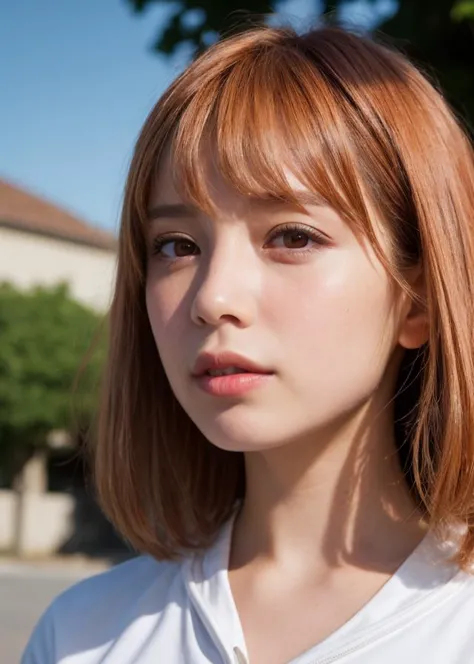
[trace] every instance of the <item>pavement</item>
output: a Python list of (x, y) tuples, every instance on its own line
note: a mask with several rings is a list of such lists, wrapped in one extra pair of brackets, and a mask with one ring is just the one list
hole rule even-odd
[(0, 664), (19, 664), (22, 652), (37, 621), (55, 596), (81, 579), (97, 573), (111, 566), (104, 560), (90, 562), (82, 559), (65, 559), (61, 558), (39, 561), (20, 562), (13, 559), (0, 558)]

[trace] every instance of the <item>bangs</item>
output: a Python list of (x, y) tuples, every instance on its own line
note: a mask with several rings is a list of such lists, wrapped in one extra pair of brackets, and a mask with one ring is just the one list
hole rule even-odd
[(212, 166), (237, 193), (259, 200), (277, 200), (300, 205), (301, 197), (295, 189), (294, 178), (310, 193), (316, 202), (329, 205), (347, 219), (363, 227), (366, 213), (363, 185), (357, 172), (356, 158), (344, 117), (344, 101), (305, 56), (297, 52), (280, 49), (276, 52), (269, 49), (242, 57), (225, 75), (209, 80), (183, 111), (172, 140), (171, 155), (177, 190), (194, 205), (208, 213), (213, 210), (212, 194), (209, 190), (208, 165), (211, 159)]
[[(332, 207), (358, 235), (366, 237), (387, 269), (400, 282), (400, 273), (386, 256), (393, 252), (382, 249), (381, 234), (393, 242), (381, 226), (380, 221), (390, 222), (392, 228), (410, 216), (409, 187), (405, 185), (403, 164), (396, 147), (397, 142), (384, 116), (386, 108), (399, 104), (401, 89), (407, 87), (401, 72), (395, 73), (389, 55), (386, 62), (381, 62), (382, 47), (363, 42), (358, 38), (345, 34), (343, 49), (329, 29), (309, 45), (290, 31), (258, 30), (258, 41), (252, 33), (238, 40), (241, 49), (237, 52), (227, 43), (217, 46), (199, 59), (173, 84), (152, 113), (140, 148), (143, 186), (135, 188), (135, 199), (142, 221), (146, 220), (152, 179), (160, 166), (165, 145), (170, 148), (171, 164), (176, 189), (186, 201), (210, 215), (214, 210), (212, 192), (209, 188), (209, 164), (239, 194), (255, 199), (288, 202), (300, 207), (308, 194), (314, 201)], [(408, 264), (417, 258), (417, 250), (405, 251)], [(362, 52), (377, 48), (377, 59)], [(350, 50), (352, 38), (357, 46), (352, 61)], [(407, 237), (406, 247), (414, 237)], [(295, 191), (294, 179), (300, 184)]]

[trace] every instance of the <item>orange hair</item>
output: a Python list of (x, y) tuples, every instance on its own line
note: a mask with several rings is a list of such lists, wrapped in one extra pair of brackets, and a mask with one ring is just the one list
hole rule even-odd
[[(188, 549), (208, 546), (245, 491), (243, 454), (224, 451), (209, 443), (181, 408), (171, 390), (157, 352), (145, 307), (146, 255), (144, 230), (151, 187), (165, 146), (171, 145), (177, 184), (189, 199), (204, 210), (211, 204), (201, 157), (204, 141), (212, 139), (220, 172), (237, 191), (258, 197), (294, 200), (294, 195), (286, 179), (283, 165), (289, 165), (301, 182), (340, 213), (345, 220), (371, 241), (391, 276), (405, 288), (404, 269), (421, 264), (426, 282), (426, 304), (430, 321), (430, 340), (419, 352), (406, 352), (396, 398), (396, 438), (404, 470), (431, 525), (466, 523), (458, 559), (465, 568), (474, 556), (474, 364), (473, 360), (474, 300), (474, 168), (472, 147), (439, 92), (403, 56), (372, 41), (335, 28), (321, 28), (301, 36), (288, 29), (259, 28), (213, 45), (170, 86), (151, 112), (138, 139), (127, 182), (122, 216), (115, 294), (110, 313), (109, 357), (105, 374), (97, 440), (94, 449), (95, 478), (100, 504), (117, 528), (133, 546), (158, 558), (171, 558)], [(392, 244), (385, 254), (378, 243), (373, 219), (384, 219)]]

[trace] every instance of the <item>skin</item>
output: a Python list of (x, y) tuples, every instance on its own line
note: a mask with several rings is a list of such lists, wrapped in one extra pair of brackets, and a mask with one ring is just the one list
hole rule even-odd
[[(229, 580), (246, 639), (251, 663), (283, 664), (325, 638), (370, 600), (421, 540), (424, 532), (398, 464), (392, 432), (394, 383), (404, 348), (416, 348), (427, 340), (427, 317), (392, 282), (371, 247), (357, 236), (333, 209), (306, 201), (304, 214), (288, 205), (258, 202), (233, 192), (215, 170), (208, 169), (215, 211), (212, 217), (195, 210), (149, 219), (148, 238), (147, 309), (158, 351), (174, 393), (189, 416), (215, 446), (246, 453), (247, 495), (235, 524), (229, 564)], [(273, 372), (266, 384), (236, 399), (217, 397), (204, 393), (190, 374), (200, 352), (236, 351)], [(172, 163), (163, 163), (150, 198), (150, 217), (159, 206), (184, 204), (172, 181)], [(307, 194), (290, 170), (287, 176), (296, 192)], [(418, 270), (409, 275), (415, 290), (422, 290)], [(299, 234), (281, 230), (285, 224), (298, 224)], [(156, 238), (169, 241), (156, 253)]]

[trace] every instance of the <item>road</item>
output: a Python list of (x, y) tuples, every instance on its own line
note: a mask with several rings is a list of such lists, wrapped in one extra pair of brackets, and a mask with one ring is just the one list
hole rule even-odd
[(38, 566), (14, 563), (8, 564), (0, 563), (0, 664), (19, 664), (21, 654), (38, 619), (54, 597), (59, 593), (79, 580), (96, 572), (98, 569), (76, 566), (58, 565)]

